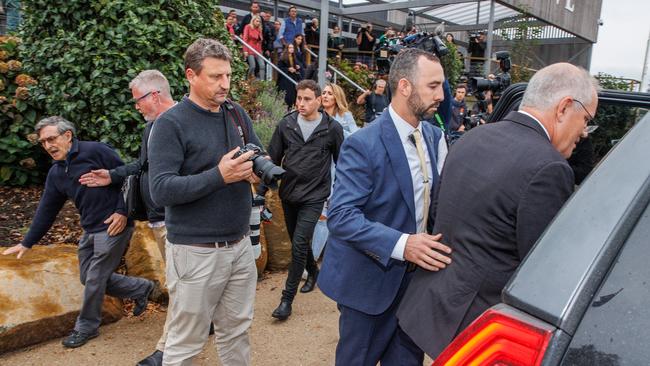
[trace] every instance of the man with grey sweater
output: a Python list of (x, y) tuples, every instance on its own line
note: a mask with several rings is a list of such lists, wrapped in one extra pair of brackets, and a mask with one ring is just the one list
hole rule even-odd
[(256, 280), (255, 260), (249, 236), (249, 220), (252, 206), (250, 182), (258, 181), (252, 171), (251, 152), (234, 157), (246, 141), (260, 146), (249, 117), (240, 106), (227, 100), (231, 74), (231, 55), (228, 49), (217, 41), (210, 39), (197, 39), (185, 52), (185, 73), (190, 85), (190, 93), (158, 119), (152, 131), (149, 146), (150, 182), (151, 194), (154, 202), (165, 207), (165, 219), (167, 228), (166, 261), (166, 273), (171, 302), (170, 307), (171, 314), (162, 365), (190, 365), (194, 356), (200, 353), (208, 337), (208, 328), (211, 320), (215, 324), (216, 344), (223, 365), (250, 365), (250, 345), (248, 331), (252, 322)]

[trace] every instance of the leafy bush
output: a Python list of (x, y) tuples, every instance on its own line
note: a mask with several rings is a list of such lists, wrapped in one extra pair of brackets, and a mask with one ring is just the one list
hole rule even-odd
[(445, 39), (445, 44), (448, 50), (449, 51), (447, 55), (441, 57), (441, 62), (445, 75), (445, 77), (448, 81), (452, 90), (455, 90), (456, 85), (463, 71), (464, 67), (462, 56), (458, 54), (458, 50), (456, 45), (452, 42), (447, 42)]
[[(187, 90), (183, 65), (183, 54), (188, 45), (201, 36), (218, 39), (232, 50), (236, 48), (224, 28), (222, 15), (215, 0), (160, 0), (154, 1), (132, 0), (109, 1), (97, 0), (86, 1), (70, 0), (24, 0), (24, 23), (22, 29), (24, 66), (27, 71), (38, 77), (39, 83), (31, 89), (35, 100), (43, 105), (48, 115), (61, 115), (77, 125), (80, 138), (107, 142), (118, 149), (123, 156), (135, 157), (141, 143), (142, 118), (134, 108), (128, 84), (141, 70), (158, 69), (168, 78), (175, 98), (180, 98)], [(236, 88), (245, 75), (245, 66), (239, 57), (235, 57), (233, 83)]]
[[(370, 89), (374, 80), (374, 74), (367, 69), (363, 68), (359, 71), (354, 70), (354, 64), (344, 59), (340, 61), (334, 58), (330, 58), (329, 63), (335, 66), (340, 71), (360, 86), (366, 89)], [(337, 78), (337, 85), (341, 86), (344, 90), (350, 110), (354, 117), (355, 120), (358, 124), (365, 120), (365, 107), (356, 104), (356, 99), (362, 92), (357, 88), (343, 78), (339, 76)]]
[(284, 103), (284, 93), (277, 90), (273, 82), (253, 80), (242, 89), (240, 102), (242, 106), (253, 120), (253, 126), (256, 133), (265, 148), (268, 148), (273, 133), (278, 123), (286, 113), (286, 107)]
[(20, 38), (5, 36), (0, 38), (0, 185), (24, 185), (39, 182), (44, 175), (37, 167), (47, 165), (45, 156), (41, 149), (27, 141), (27, 136), (32, 133), (34, 124), (39, 114), (31, 103), (29, 87), (37, 83), (35, 79), (24, 73), (19, 52)]

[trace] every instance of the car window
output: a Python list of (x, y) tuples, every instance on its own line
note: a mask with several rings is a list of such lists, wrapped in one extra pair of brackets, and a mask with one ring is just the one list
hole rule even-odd
[(569, 349), (562, 363), (564, 365), (645, 365), (650, 358), (650, 267), (648, 252), (650, 245), (650, 206), (648, 206), (629, 236), (601, 287), (596, 293), (570, 344)]
[(605, 156), (609, 151), (645, 114), (647, 110), (643, 108), (632, 107), (623, 105), (616, 105), (609, 103), (599, 103), (599, 105), (594, 120), (594, 124), (599, 126), (594, 132), (589, 135), (593, 145), (595, 162), (597, 162)]

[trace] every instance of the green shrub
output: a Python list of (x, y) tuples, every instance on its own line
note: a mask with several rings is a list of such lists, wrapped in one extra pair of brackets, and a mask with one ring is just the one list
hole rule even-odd
[[(39, 83), (32, 90), (35, 100), (43, 106), (48, 115), (60, 115), (77, 124), (80, 139), (103, 141), (117, 148), (123, 157), (135, 157), (141, 143), (142, 118), (134, 107), (128, 84), (141, 70), (158, 69), (168, 78), (175, 98), (180, 99), (188, 90), (183, 67), (183, 54), (188, 45), (200, 37), (216, 38), (236, 51), (223, 25), (223, 18), (215, 0), (159, 0), (155, 1), (127, 0), (108, 1), (100, 0), (82, 1), (24, 0), (22, 29), (24, 65), (28, 72), (37, 76)], [(245, 73), (245, 66), (234, 51), (233, 78), (234, 94)]]
[(455, 90), (456, 85), (463, 71), (464, 67), (462, 56), (458, 54), (458, 50), (456, 45), (452, 42), (445, 41), (445, 44), (449, 51), (447, 55), (441, 57), (441, 63), (445, 74), (445, 78), (447, 79), (452, 90)]
[[(374, 80), (374, 74), (367, 69), (363, 68), (359, 71), (354, 70), (354, 64), (344, 59), (340, 61), (334, 58), (330, 58), (329, 62), (333, 65), (340, 71), (360, 86), (366, 89), (370, 89)], [(354, 118), (358, 125), (361, 125), (365, 118), (365, 107), (357, 104), (356, 103), (357, 98), (362, 92), (357, 88), (340, 76), (337, 76), (337, 85), (341, 86), (344, 90), (350, 110), (354, 117)]]
[(2, 36), (0, 40), (0, 185), (25, 185), (40, 182), (44, 176), (42, 167), (47, 165), (47, 159), (41, 149), (27, 141), (27, 136), (33, 132), (33, 127), (39, 114), (38, 110), (34, 108), (31, 101), (29, 87), (38, 82), (23, 71), (19, 49), (20, 39), (12, 36)]
[(260, 139), (265, 149), (268, 148), (272, 135), (278, 123), (286, 113), (286, 106), (284, 103), (284, 94), (276, 89), (274, 82), (260, 81), (253, 80), (243, 88), (240, 101), (243, 108), (246, 109), (249, 115), (253, 120), (253, 126), (256, 134)]

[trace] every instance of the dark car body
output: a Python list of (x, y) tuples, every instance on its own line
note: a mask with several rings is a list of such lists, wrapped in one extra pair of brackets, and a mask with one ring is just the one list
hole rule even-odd
[[(482, 365), (510, 364), (525, 365), (650, 365), (650, 114), (646, 113), (597, 166), (562, 208), (524, 260), (503, 291), (502, 302), (486, 312), (455, 339), (433, 364), (460, 365), (483, 357)], [(650, 108), (650, 94), (612, 91), (604, 91), (599, 94), (599, 104), (611, 104)], [(515, 85), (505, 92), (491, 119), (496, 120), (517, 107), (526, 85)], [(488, 337), (491, 320), (496, 313), (502, 320), (499, 334)], [(518, 353), (539, 350), (526, 361), (511, 361)], [(537, 337), (520, 350), (515, 348), (524, 343), (521, 339), (530, 335)], [(508, 330), (507, 319), (513, 320), (515, 331)], [(494, 351), (494, 344), (500, 344), (501, 351)], [(486, 358), (490, 352), (502, 355)]]

